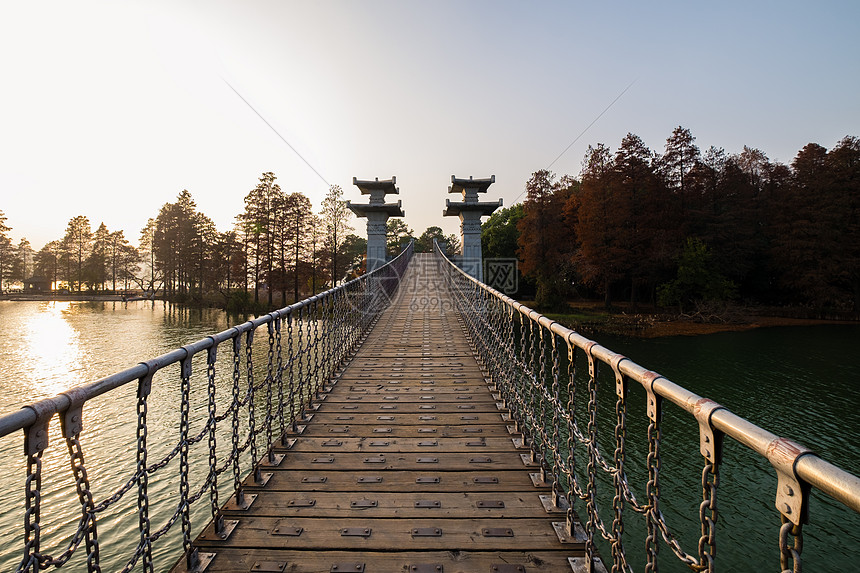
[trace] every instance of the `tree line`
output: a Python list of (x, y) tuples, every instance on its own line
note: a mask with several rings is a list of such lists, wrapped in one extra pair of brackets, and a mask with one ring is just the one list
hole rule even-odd
[[(361, 275), (365, 269), (366, 239), (354, 234), (341, 186), (330, 186), (319, 213), (314, 212), (310, 199), (300, 192), (288, 193), (282, 191), (273, 172), (265, 172), (244, 199), (244, 211), (236, 216), (233, 228), (219, 233), (213, 221), (198, 209), (190, 191), (182, 190), (174, 202), (165, 203), (140, 232), (137, 248), (130, 243), (122, 230), (112, 231), (102, 222), (94, 232), (88, 216), (74, 216), (68, 223), (64, 236), (35, 252), (26, 238), (13, 246), (6, 217), (0, 210), (0, 295), (12, 284), (36, 278), (72, 292), (109, 293), (134, 290), (152, 298), (158, 292), (171, 301), (194, 304), (214, 304), (236, 310), (259, 310), (294, 301), (347, 278)], [(430, 227), (418, 237), (401, 219), (390, 219), (387, 230), (388, 256), (395, 256), (409, 240), (415, 240), (418, 252), (431, 252), (434, 239), (447, 243), (450, 254), (457, 250), (459, 242), (455, 235), (445, 236), (440, 227)]]
[(314, 213), (310, 199), (300, 192), (284, 193), (272, 172), (265, 172), (244, 200), (244, 211), (236, 216), (234, 228), (219, 233), (212, 220), (198, 209), (190, 192), (184, 189), (173, 202), (163, 204), (156, 217), (149, 219), (140, 234), (138, 247), (132, 246), (121, 230), (111, 232), (103, 222), (93, 232), (89, 218), (82, 215), (71, 218), (62, 238), (49, 242), (36, 253), (25, 238), (16, 247), (9, 238), (5, 215), (0, 210), (0, 294), (13, 282), (21, 282), (36, 277), (75, 292), (115, 292), (137, 288), (149, 297), (161, 292), (168, 300), (197, 304), (216, 303), (241, 310), (297, 300), (304, 294), (338, 282), (348, 275), (361, 273), (367, 241), (350, 232), (349, 215), (340, 186), (332, 185), (324, 199), (320, 213)]
[(844, 137), (831, 151), (813, 142), (801, 148), (789, 166), (771, 160), (760, 150), (748, 147), (733, 155), (713, 146), (701, 153), (690, 130), (678, 126), (668, 138), (662, 154), (650, 150), (638, 135), (628, 134), (614, 153), (603, 144), (588, 148), (579, 177), (559, 177), (547, 170), (536, 171), (527, 182), (525, 202), (495, 213), (482, 228), (484, 256), (518, 256), (524, 277), (535, 286), (536, 305), (552, 309), (572, 295), (601, 296), (608, 308), (617, 300), (688, 309), (703, 302), (726, 301), (860, 312), (860, 138)]

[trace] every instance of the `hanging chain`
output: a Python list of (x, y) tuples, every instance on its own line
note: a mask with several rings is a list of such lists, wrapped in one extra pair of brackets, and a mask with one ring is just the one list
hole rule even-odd
[(27, 476), (25, 482), (25, 504), (24, 527), (25, 555), (17, 570), (26, 571), (38, 572), (39, 568), (40, 535), (41, 531), (40, 518), (42, 457), (43, 449), (27, 455)]
[(699, 562), (708, 573), (714, 573), (716, 552), (716, 525), (718, 514), (716, 499), (716, 494), (719, 483), (719, 465), (706, 461), (702, 474), (702, 481), (703, 500), (700, 506), (699, 514), (701, 525), (701, 535), (698, 546)]
[(648, 427), (647, 434), (649, 446), (649, 452), (647, 457), (648, 479), (646, 487), (649, 507), (647, 523), (646, 551), (647, 557), (646, 573), (655, 573), (659, 570), (657, 560), (659, 549), (659, 543), (657, 535), (657, 530), (659, 518), (659, 477), (660, 455), (660, 422), (662, 406), (662, 397), (649, 391), (648, 398), (650, 405), (649, 410), (651, 420)]
[(623, 532), (624, 484), (626, 477), (624, 469), (627, 421), (627, 381), (617, 368), (620, 361), (613, 363), (616, 379), (616, 420), (615, 433), (616, 447), (614, 453), (615, 472), (613, 476), (613, 482), (615, 489), (613, 500), (613, 509), (614, 517), (612, 527), (612, 548), (613, 562), (612, 573), (620, 573), (629, 569), (626, 559), (622, 538)]
[(286, 426), (284, 412), (284, 386), (283, 379), (284, 367), (283, 363), (282, 334), (281, 330), (282, 322), (280, 315), (278, 315), (275, 320), (276, 349), (277, 351), (277, 389), (278, 393), (277, 402), (278, 406), (277, 409), (279, 428), (279, 434), (281, 438), (281, 446), (285, 445), (284, 438), (285, 440)]
[(268, 339), (267, 360), (266, 391), (266, 412), (265, 417), (266, 449), (268, 457), (270, 463), (274, 461), (274, 451), (272, 445), (273, 432), (272, 431), (273, 409), (273, 392), (275, 360), (275, 350), (274, 319), (267, 324)]
[(251, 464), (254, 469), (254, 478), (255, 482), (260, 482), (260, 469), (258, 465), (256, 438), (256, 418), (255, 389), (253, 367), (253, 345), (254, 331), (253, 327), (246, 332), (246, 369), (248, 400), (248, 417), (249, 434), (251, 453)]
[(302, 421), (307, 420), (305, 398), (305, 382), (303, 374), (303, 362), (302, 358), (303, 350), (302, 342), (303, 334), (303, 321), (304, 307), (300, 307), (298, 312), (297, 321), (297, 343), (295, 359), (297, 366), (297, 379), (299, 383), (298, 391), (298, 395), (300, 407), (300, 417)]
[(141, 552), (143, 569), (148, 573), (153, 573), (152, 550), (150, 537), (149, 503), (148, 494), (147, 451), (147, 399), (151, 390), (152, 372), (139, 379), (137, 397), (137, 425), (136, 432), (137, 454), (137, 461), (135, 477), (138, 485), (138, 497), (137, 504), (138, 508), (140, 539), (138, 552)]
[(215, 368), (217, 357), (217, 346), (213, 342), (213, 346), (208, 349), (207, 358), (208, 405), (209, 427), (209, 470), (210, 492), (210, 509), (216, 533), (220, 534), (223, 530), (224, 524), (224, 518), (218, 502), (217, 471), (217, 449), (216, 426), (215, 421), (217, 417), (216, 400), (216, 393)]
[(562, 494), (560, 487), (560, 480), (558, 479), (561, 462), (561, 454), (559, 446), (560, 442), (560, 409), (561, 401), (559, 375), (559, 354), (557, 346), (556, 335), (550, 331), (551, 343), (552, 377), (552, 390), (553, 404), (551, 420), (552, 426), (552, 432), (550, 441), (550, 445), (552, 449), (552, 469), (553, 481), (552, 485), (553, 497), (553, 503), (555, 507), (560, 507)]
[(287, 315), (287, 331), (288, 345), (289, 367), (289, 386), (288, 390), (289, 402), (289, 418), (292, 425), (292, 431), (297, 432), (297, 418), (295, 410), (295, 387), (294, 382), (295, 378), (294, 373), (295, 356), (293, 350), (293, 318), (292, 313)]
[[(802, 573), (802, 568), (801, 554), (803, 547), (802, 525), (795, 525), (784, 516), (781, 516), (782, 523), (779, 534), (780, 564), (783, 573)], [(793, 537), (793, 543), (789, 544), (789, 536)]]
[(237, 332), (232, 339), (232, 351), (233, 364), (232, 381), (232, 407), (233, 411), (232, 420), (232, 434), (231, 439), (233, 466), (233, 472), (234, 492), (238, 506), (244, 505), (244, 495), (240, 478), (239, 429), (240, 391), (241, 367), (241, 336)]
[(181, 391), (180, 414), (180, 454), (179, 461), (180, 483), (179, 489), (181, 514), (182, 543), (188, 564), (190, 569), (194, 559), (194, 553), (191, 542), (191, 530), (189, 506), (189, 468), (188, 457), (189, 447), (188, 438), (190, 402), (190, 382), (192, 362), (190, 354), (181, 363)]
[(586, 556), (592, 563), (597, 556), (596, 549), (594, 542), (594, 536), (598, 528), (596, 469), (597, 435), (597, 365), (591, 351), (593, 343), (585, 350), (588, 361), (588, 450), (587, 473), (588, 480), (586, 496), (586, 507), (588, 515), (588, 520), (585, 527), (587, 536), (586, 543)]

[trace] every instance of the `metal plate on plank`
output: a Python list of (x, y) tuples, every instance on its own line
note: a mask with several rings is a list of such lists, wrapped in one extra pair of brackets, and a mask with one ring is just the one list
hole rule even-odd
[(419, 409), (426, 410), (431, 410), (436, 409), (436, 405), (429, 405), (425, 404), (419, 406)]
[(434, 428), (419, 428), (417, 433), (436, 433), (438, 429)]
[(335, 428), (330, 428), (329, 431), (331, 433), (348, 433), (349, 431), (349, 427), (333, 427)]
[(410, 564), (408, 568), (409, 573), (443, 573), (444, 569), (442, 564), (434, 563), (422, 563), (418, 564)]
[(362, 476), (357, 479), (357, 483), (380, 483), (384, 480), (382, 476)]
[(411, 533), (413, 537), (442, 537), (442, 529), (435, 527), (422, 527), (420, 528), (413, 528)]
[(390, 433), (392, 432), (392, 428), (388, 427), (382, 427), (378, 428), (374, 428), (372, 433)]
[(366, 538), (371, 536), (372, 529), (368, 527), (367, 528), (361, 527), (350, 527), (346, 528), (341, 528), (341, 536), (349, 536), (362, 537)]
[(526, 569), (523, 565), (504, 563), (506, 564), (496, 564), (492, 565), (491, 569), (491, 573), (525, 573)]
[(276, 523), (271, 532), (271, 535), (284, 536), (296, 537), (301, 535), (303, 531), (303, 527), (298, 527), (289, 523), (287, 520), (281, 520)]
[(364, 463), (385, 463), (385, 457), (383, 456), (379, 456), (377, 457), (372, 457), (364, 458)]
[(342, 563), (333, 564), (330, 570), (330, 573), (365, 573), (365, 563), (355, 562), (346, 562)]
[(373, 446), (378, 447), (386, 446), (390, 445), (390, 442), (386, 440), (373, 440), (369, 442), (369, 445), (373, 447)]
[(461, 430), (465, 433), (482, 433), (483, 429), (481, 428), (464, 428)]
[(331, 456), (323, 456), (321, 457), (317, 457), (312, 459), (312, 463), (333, 463), (335, 459)]
[(498, 500), (481, 500), (476, 503), (476, 507), (488, 509), (493, 508), (505, 508), (505, 505), (504, 501)]
[(354, 418), (354, 416), (338, 416), (337, 415), (336, 420), (343, 421), (353, 420)]
[(478, 420), (478, 416), (461, 416), (460, 419), (461, 420), (463, 421)]
[(392, 416), (378, 416), (377, 419), (379, 421), (394, 421), (396, 417)]
[(355, 405), (344, 405), (340, 407), (343, 410), (357, 410), (359, 406)]
[(428, 421), (437, 420), (437, 417), (435, 416), (431, 416), (425, 415), (423, 416), (419, 416), (419, 420), (422, 421)]
[(355, 500), (351, 501), (350, 506), (353, 508), (373, 508), (378, 506), (378, 500), (360, 499), (362, 500)]
[(399, 396), (384, 396), (383, 399), (386, 400), (394, 401), (399, 399)]
[(416, 479), (416, 483), (421, 484), (427, 484), (431, 483), (436, 484), (440, 483), (441, 478), (437, 476), (421, 476)]
[(492, 461), (493, 460), (489, 457), (483, 456), (479, 457), (476, 457), (470, 458), (469, 463), (491, 463)]
[(306, 476), (301, 479), (301, 483), (327, 483), (327, 476)]
[(315, 506), (316, 500), (314, 499), (294, 499), (289, 501), (288, 505), (292, 507), (311, 507)]
[(467, 396), (463, 395), (461, 396), (457, 396), (457, 399), (460, 400), (472, 400), (473, 398), (472, 394)]
[(322, 442), (321, 444), (322, 446), (331, 447), (338, 447), (343, 445), (343, 441), (337, 440), (331, 439), (333, 440), (327, 440)]
[(514, 533), (512, 529), (508, 528), (482, 528), (482, 535), (485, 537), (513, 537)]
[(499, 478), (495, 476), (478, 476), (473, 478), (473, 482), (477, 484), (482, 484), (480, 483), (489, 484), (495, 484), (499, 483)]
[(418, 463), (438, 463), (438, 458), (434, 457), (420, 457), (415, 461)]
[(396, 410), (398, 406), (394, 405), (381, 405), (380, 408), (382, 410)]
[(420, 400), (435, 400), (436, 398), (436, 396), (420, 396)]
[(438, 440), (425, 440), (421, 441), (418, 441), (416, 445), (421, 446), (429, 447), (438, 446)]
[(475, 409), (475, 406), (472, 404), (467, 405), (461, 404), (457, 406), (459, 408), (457, 409), (471, 410)]
[(441, 502), (437, 500), (417, 500), (414, 504), (414, 508), (437, 508), (441, 507)]
[(250, 570), (251, 572), (270, 573), (282, 573), (285, 569), (287, 562), (265, 561), (256, 561)]

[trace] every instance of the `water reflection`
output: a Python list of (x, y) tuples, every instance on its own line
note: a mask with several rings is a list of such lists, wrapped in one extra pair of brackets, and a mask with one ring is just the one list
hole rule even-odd
[(39, 304), (38, 312), (26, 320), (21, 331), (21, 352), (20, 365), (25, 374), (24, 382), (40, 396), (49, 396), (57, 394), (70, 386), (73, 382), (72, 373), (81, 371), (85, 361), (81, 356), (80, 333), (76, 331), (66, 319), (64, 315), (69, 312), (72, 302), (48, 302)]

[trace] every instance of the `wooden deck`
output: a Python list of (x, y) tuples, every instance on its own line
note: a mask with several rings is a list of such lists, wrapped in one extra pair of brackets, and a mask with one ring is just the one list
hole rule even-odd
[[(195, 543), (203, 551), (217, 554), (207, 572), (279, 571), (308, 573), (351, 572), (460, 572), (503, 573), (571, 570), (568, 558), (583, 555), (581, 543), (561, 544), (551, 522), (564, 522), (564, 513), (545, 510), (547, 484), (534, 485), (536, 469), (527, 465), (507, 428), (505, 410), (501, 410), (472, 352), (431, 255), (416, 255), (393, 304), (379, 319), (349, 365), (320, 404), (309, 423), (278, 466), (264, 470), (273, 474), (264, 488), (246, 490), (258, 496), (248, 510), (237, 510), (233, 499), (225, 505), (225, 518), (241, 522), (226, 542), (214, 539), (211, 523)], [(184, 559), (174, 571), (184, 571)]]

